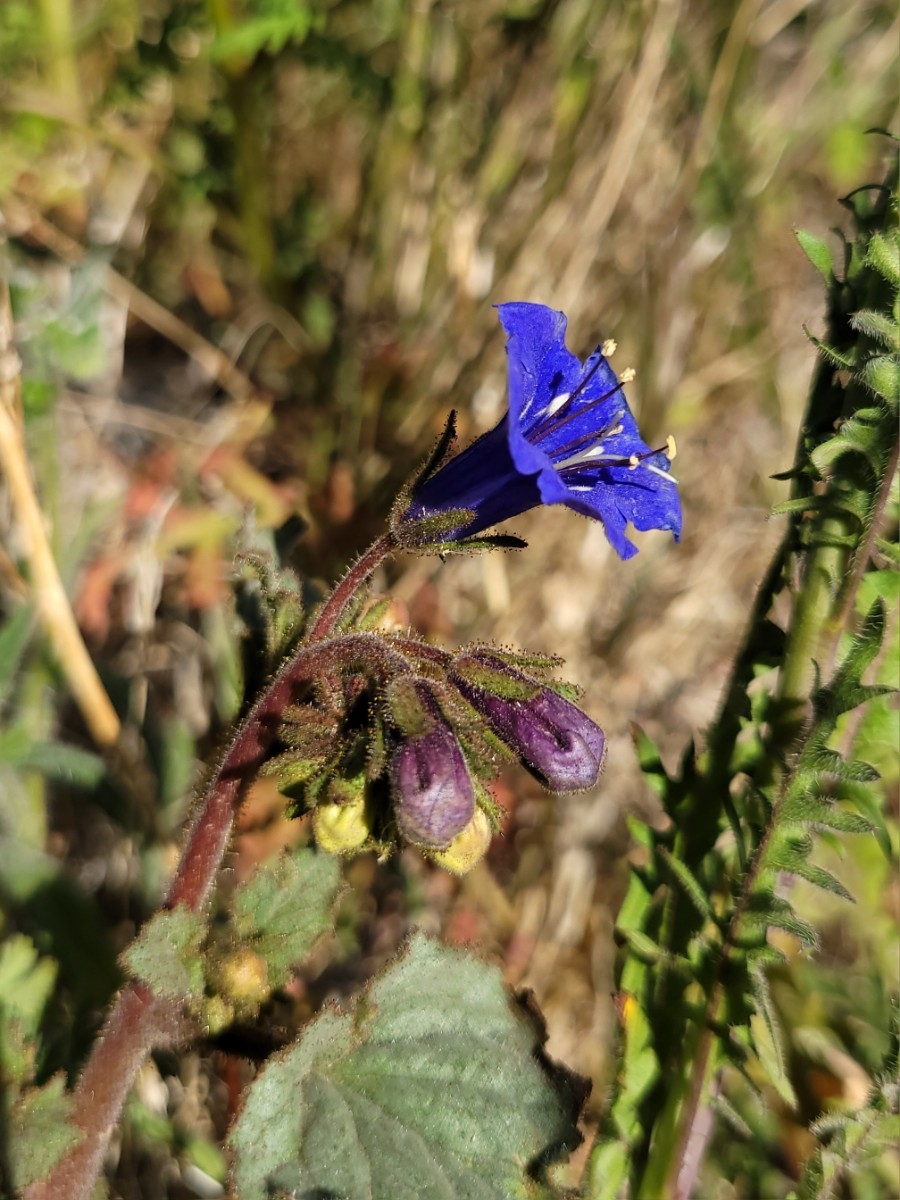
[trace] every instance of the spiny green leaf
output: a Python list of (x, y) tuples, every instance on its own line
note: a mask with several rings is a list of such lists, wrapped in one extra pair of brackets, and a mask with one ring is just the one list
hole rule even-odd
[(283, 986), (295, 966), (305, 961), (318, 940), (332, 929), (332, 914), (341, 886), (341, 872), (337, 857), (305, 849), (262, 865), (249, 880), (237, 889), (234, 899), (234, 917), (237, 933), (267, 964), (269, 985), (273, 989)]
[(851, 316), (851, 324), (854, 329), (883, 344), (893, 351), (900, 343), (900, 331), (895, 321), (888, 315), (879, 311), (867, 310), (861, 310)]
[(787, 869), (819, 888), (823, 890), (839, 896), (853, 903), (855, 898), (846, 888), (832, 873), (821, 867), (806, 861), (802, 861)]
[(812, 950), (819, 946), (819, 934), (813, 926), (795, 914), (788, 902), (776, 896), (771, 892), (760, 891), (753, 895), (749, 909), (741, 919), (741, 924), (748, 926), (750, 932), (771, 927), (781, 929), (794, 937), (803, 945)]
[(137, 939), (126, 950), (122, 956), (122, 964), (129, 973), (146, 982), (152, 992), (162, 997), (175, 1000), (201, 997), (204, 989), (204, 974), (200, 951), (206, 928), (202, 917), (182, 905), (173, 909), (160, 911), (146, 923)]
[(432, 1194), (450, 1200), (503, 1200), (527, 1193), (527, 1164), (559, 1158), (581, 1141), (575, 1124), (584, 1093), (581, 1082), (544, 1063), (539, 1054), (542, 1035), (529, 1012), (512, 1007), (498, 973), (457, 950), (446, 949), (415, 934), (404, 956), (376, 980), (351, 1016), (326, 1011), (308, 1025), (299, 1041), (267, 1065), (251, 1086), (230, 1139), (235, 1154), (234, 1181), (242, 1200), (264, 1200), (284, 1188), (296, 1195), (334, 1195), (346, 1200), (371, 1200), (372, 1196), (411, 1200)]
[(809, 339), (816, 347), (821, 354), (836, 366), (849, 370), (854, 369), (854, 363), (851, 357), (841, 353), (816, 337), (804, 326), (804, 331)]
[(900, 287), (900, 241), (894, 232), (891, 236), (877, 231), (869, 240), (866, 258), (866, 262), (872, 266), (890, 283), (896, 287)]
[(854, 638), (849, 649), (841, 663), (830, 689), (839, 695), (841, 686), (846, 683), (858, 683), (867, 667), (873, 662), (881, 647), (885, 626), (885, 610), (880, 598), (874, 604), (866, 616), (864, 624), (858, 636)]
[(630, 948), (643, 962), (655, 965), (665, 970), (674, 970), (684, 974), (691, 974), (691, 965), (687, 959), (670, 953), (653, 941), (648, 935), (636, 929), (621, 931)]
[[(869, 358), (858, 373), (858, 377), (864, 385), (877, 395), (883, 398), (895, 414), (900, 402), (900, 359), (895, 355), (879, 355)], [(882, 437), (882, 449), (885, 450), (889, 444), (886, 438)]]
[(711, 918), (712, 914), (711, 904), (704, 888), (684, 862), (671, 853), (666, 847), (660, 846), (657, 853), (675, 881), (681, 888), (689, 900), (703, 917)]

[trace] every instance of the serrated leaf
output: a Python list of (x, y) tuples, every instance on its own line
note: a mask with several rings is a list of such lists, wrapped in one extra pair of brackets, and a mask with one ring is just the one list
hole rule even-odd
[(57, 964), (50, 958), (40, 958), (32, 941), (25, 934), (15, 934), (0, 946), (0, 1014), (7, 1019), (11, 1014), (19, 1017), (25, 1024), (27, 1032), (31, 1037), (35, 1033), (45, 1006), (53, 991), (57, 973)]
[(807, 231), (803, 230), (795, 230), (795, 235), (800, 246), (807, 258), (822, 276), (826, 283), (830, 284), (833, 278), (833, 268), (831, 251), (825, 242)]
[(6, 700), (14, 677), (28, 644), (34, 621), (33, 609), (29, 606), (23, 606), (14, 613), (0, 630), (0, 705)]
[(124, 952), (121, 959), (123, 966), (129, 973), (145, 982), (154, 994), (173, 1000), (196, 998), (204, 993), (204, 975), (200, 952), (205, 933), (205, 923), (202, 917), (182, 905), (173, 909), (159, 912), (146, 923), (139, 936)]
[(332, 913), (342, 884), (339, 862), (335, 857), (304, 849), (293, 855), (286, 855), (259, 868), (249, 880), (237, 889), (234, 899), (234, 918), (237, 933), (267, 963), (269, 984), (273, 989), (284, 985), (293, 967), (306, 960), (317, 941), (332, 929)]
[(64, 1075), (58, 1074), (42, 1087), (25, 1092), (14, 1104), (10, 1115), (8, 1141), (6, 1146), (14, 1187), (21, 1189), (46, 1176), (67, 1151), (78, 1141), (81, 1135), (71, 1122), (72, 1101), (65, 1089)]
[(580, 1142), (575, 1123), (583, 1096), (582, 1083), (549, 1068), (539, 1059), (542, 1031), (530, 1012), (510, 1006), (499, 972), (456, 950), (447, 949), (416, 934), (403, 957), (374, 982), (351, 1016), (326, 1011), (307, 1027), (300, 1041), (270, 1063), (250, 1087), (230, 1141), (235, 1154), (234, 1181), (242, 1200), (265, 1200), (282, 1188), (295, 1195), (334, 1195), (346, 1200), (417, 1200), (426, 1196), (502, 1200), (528, 1193), (527, 1166), (543, 1156), (558, 1158)]

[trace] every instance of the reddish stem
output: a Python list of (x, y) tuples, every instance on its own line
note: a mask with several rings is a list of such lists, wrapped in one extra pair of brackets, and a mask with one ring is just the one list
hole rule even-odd
[[(314, 627), (320, 640), (304, 643), (292, 659), (284, 665), (244, 719), (207, 788), (190, 831), (165, 902), (167, 909), (180, 904), (198, 912), (208, 897), (226, 849), (242, 791), (257, 772), (277, 734), (281, 713), (310, 679), (336, 668), (359, 667), (384, 673), (405, 664), (405, 659), (376, 635), (360, 632), (327, 639), (354, 591), (393, 548), (388, 539), (381, 539), (358, 561), (325, 604)], [(72, 1122), (83, 1136), (45, 1178), (26, 1187), (21, 1200), (88, 1200), (100, 1171), (106, 1149), (133, 1080), (150, 1050), (176, 1041), (188, 1031), (180, 1003), (154, 996), (142, 982), (129, 982), (119, 994), (72, 1094)]]
[(374, 542), (349, 569), (347, 573), (338, 585), (334, 588), (315, 619), (308, 636), (310, 642), (326, 637), (332, 634), (349, 602), (362, 584), (386, 558), (390, 556), (397, 547), (393, 534), (389, 532)]

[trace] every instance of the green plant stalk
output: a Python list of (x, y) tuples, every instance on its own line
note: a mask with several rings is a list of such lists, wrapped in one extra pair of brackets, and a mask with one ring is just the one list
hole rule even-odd
[(847, 548), (833, 543), (853, 533), (851, 518), (829, 517), (821, 525), (822, 542), (811, 553), (805, 568), (802, 587), (795, 597), (783, 665), (779, 674), (771, 740), (778, 749), (787, 750), (801, 732), (808, 714), (808, 701), (815, 685), (817, 664), (824, 664), (833, 660), (833, 650), (843, 629), (835, 621), (839, 584), (846, 576), (851, 556)]
[(77, 122), (83, 112), (83, 106), (75, 52), (74, 25), (71, 0), (39, 0), (44, 57), (46, 73), (62, 109), (70, 121)]

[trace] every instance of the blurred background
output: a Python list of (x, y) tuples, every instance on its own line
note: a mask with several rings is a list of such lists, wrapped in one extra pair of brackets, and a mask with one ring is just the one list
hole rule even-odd
[[(549, 1052), (595, 1081), (584, 1128), (590, 1136), (614, 1065), (614, 917), (628, 878), (627, 812), (654, 813), (631, 743), (633, 722), (650, 732), (670, 765), (713, 718), (755, 589), (783, 530), (769, 510), (788, 493), (772, 475), (789, 467), (815, 353), (803, 327), (822, 332), (823, 284), (794, 241), (797, 226), (823, 237), (842, 220), (838, 196), (882, 176), (887, 140), (867, 130), (896, 125), (898, 20), (894, 3), (824, 0), (319, 0), (5, 0), (0, 7), (0, 252), (12, 299), (28, 451), (56, 559), (82, 632), (124, 725), (120, 756), (93, 770), (90, 739), (54, 656), (33, 638), (0, 717), (0, 886), (6, 939), (27, 937), (46, 986), (33, 1016), (45, 1035), (36, 1076), (77, 1068), (119, 977), (116, 957), (158, 902), (175, 861), (194, 782), (241, 704), (242, 660), (232, 587), (248, 558), (278, 552), (313, 599), (382, 528), (393, 498), (456, 407), (463, 441), (493, 426), (505, 407), (505, 354), (493, 304), (514, 299), (546, 302), (569, 313), (569, 348), (583, 355), (604, 337), (617, 340), (615, 367), (637, 369), (628, 394), (648, 443), (676, 435), (685, 536), (639, 535), (640, 556), (620, 563), (597, 527), (564, 510), (531, 513), (512, 524), (530, 549), (457, 561), (399, 560), (376, 583), (393, 591), (397, 618), (449, 644), (475, 637), (560, 654), (611, 748), (597, 792), (553, 799), (521, 772), (497, 785), (510, 820), (486, 863), (459, 882), (409, 852), (393, 863), (353, 860), (339, 934), (268, 1012), (265, 1037), (278, 1045), (325, 1000), (349, 994), (390, 957), (412, 922), (483, 949), (516, 987), (532, 987), (549, 1023)], [(812, 1144), (804, 1126), (834, 1099), (860, 1103), (887, 1044), (889, 993), (897, 990), (896, 879), (875, 840), (856, 838), (840, 869), (859, 906), (811, 899), (826, 945), (815, 965), (799, 957), (773, 987), (788, 1027), (798, 1115), (776, 1097), (755, 1115), (753, 1160), (726, 1133), (711, 1149), (721, 1197), (784, 1196)], [(244, 1030), (226, 1047), (148, 1062), (113, 1150), (113, 1194), (128, 1198), (221, 1195), (221, 1139), (262, 1034)], [(242, 816), (231, 869), (244, 876), (266, 855), (309, 836), (268, 782), (256, 786)], [(0, 615), (8, 623), (28, 600), (31, 546), (0, 478)], [(897, 761), (885, 801), (896, 834)]]

